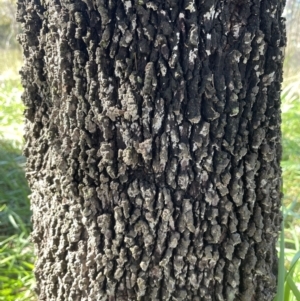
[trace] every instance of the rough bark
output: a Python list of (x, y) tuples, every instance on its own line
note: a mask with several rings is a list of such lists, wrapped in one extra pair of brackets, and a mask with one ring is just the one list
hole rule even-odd
[(26, 106), (26, 135), (27, 176), (32, 190), (33, 230), (32, 236), (38, 257), (35, 270), (39, 300), (214, 300), (271, 301), (276, 289), (277, 257), (275, 246), (280, 223), (280, 199), (281, 175), (279, 163), (281, 154), (280, 135), (280, 86), (282, 79), (283, 47), (285, 43), (284, 25), (281, 16), (284, 3), (278, 0), (225, 1), (209, 0), (152, 0), (19, 0), (17, 18), (23, 25), (24, 32), (18, 37), (24, 49), (25, 64), (21, 72), (24, 89), (23, 99)]

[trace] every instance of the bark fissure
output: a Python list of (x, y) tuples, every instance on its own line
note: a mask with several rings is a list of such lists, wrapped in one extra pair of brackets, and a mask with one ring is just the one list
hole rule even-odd
[(23, 99), (26, 106), (26, 135), (27, 177), (32, 190), (33, 230), (32, 236), (38, 257), (35, 270), (39, 300), (242, 300), (272, 300), (276, 287), (277, 256), (275, 246), (280, 224), (280, 95), (285, 28), (281, 17), (284, 2), (272, 0), (233, 1), (157, 0), (28, 0), (18, 2), (18, 20), (23, 24), (24, 32), (19, 38), (24, 50), (25, 64), (21, 72), (24, 89)]

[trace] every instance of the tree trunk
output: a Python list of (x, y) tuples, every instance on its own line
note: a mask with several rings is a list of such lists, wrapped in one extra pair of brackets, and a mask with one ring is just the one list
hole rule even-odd
[(226, 1), (206, 0), (152, 0), (18, 0), (18, 20), (23, 24), (24, 32), (18, 37), (24, 49), (25, 64), (21, 72), (24, 89), (23, 99), (26, 106), (26, 137), (27, 175), (32, 192), (33, 230), (32, 237), (38, 257), (35, 270), (39, 300), (90, 300), (211, 300), (271, 301), (276, 291), (277, 255), (275, 247), (281, 220), (280, 211), (281, 180), (280, 161), (280, 91), (285, 34), (282, 13), (284, 2), (277, 0)]

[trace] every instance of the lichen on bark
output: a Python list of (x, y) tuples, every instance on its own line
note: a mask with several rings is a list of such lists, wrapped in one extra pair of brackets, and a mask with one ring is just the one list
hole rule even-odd
[(39, 300), (180, 300), (231, 301), (272, 300), (276, 289), (277, 257), (275, 246), (280, 225), (281, 150), (280, 131), (280, 91), (285, 33), (282, 11), (284, 3), (276, 0), (220, 1), (169, 0), (165, 1), (123, 0), (19, 0), (17, 18), (24, 28), (20, 38), (25, 60), (21, 73), (24, 92), (22, 97), (26, 107), (26, 135), (27, 177), (32, 191), (31, 198), (33, 229), (32, 236), (37, 256), (35, 271)]

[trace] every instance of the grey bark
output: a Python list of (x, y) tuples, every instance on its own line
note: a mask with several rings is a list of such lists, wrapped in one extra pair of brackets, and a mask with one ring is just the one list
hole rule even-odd
[(226, 1), (164, 0), (19, 0), (17, 19), (22, 23), (24, 32), (19, 37), (24, 52), (25, 64), (21, 72), (24, 89), (23, 99), (26, 106), (26, 136), (27, 176), (32, 191), (31, 198), (33, 229), (32, 237), (38, 257), (35, 268), (39, 300), (179, 300), (231, 301), (272, 300), (276, 289), (277, 267), (276, 243), (280, 226), (281, 171), (279, 166), (281, 153), (280, 136), (280, 91), (285, 33), (282, 13), (284, 2), (276, 0)]

